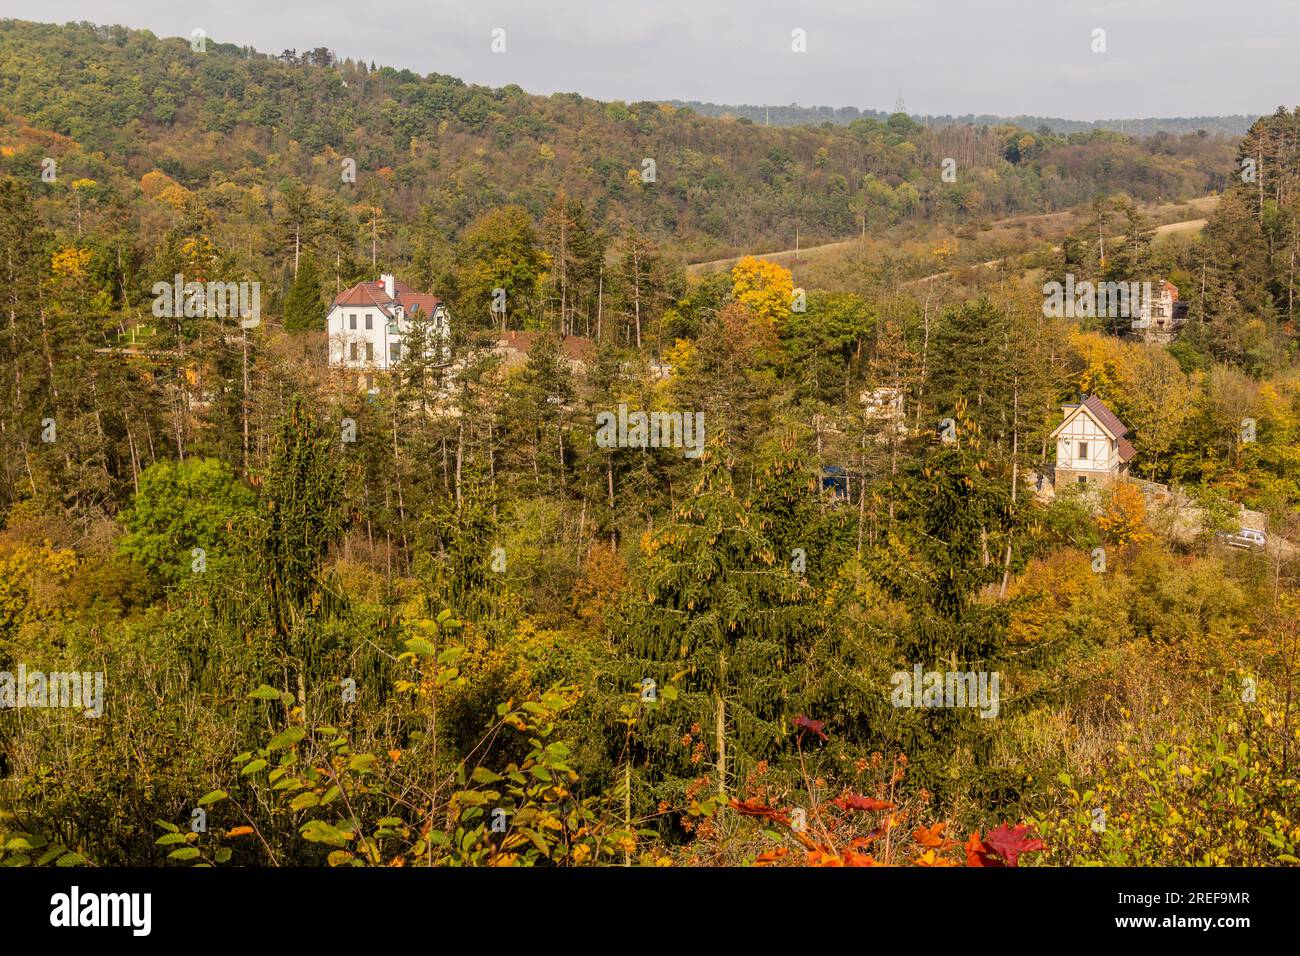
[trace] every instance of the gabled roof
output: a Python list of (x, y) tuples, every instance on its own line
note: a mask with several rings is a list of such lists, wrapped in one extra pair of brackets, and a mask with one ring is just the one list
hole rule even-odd
[(332, 307), (344, 306), (377, 307), (389, 318), (394, 318), (395, 306), (401, 306), (407, 317), (418, 309), (431, 317), (442, 302), (436, 295), (418, 292), (400, 280), (394, 280), (394, 297), (388, 296), (382, 280), (369, 280), (357, 284), (339, 294), (332, 303)]
[(1117, 440), (1127, 435), (1127, 428), (1109, 408), (1103, 403), (1101, 399), (1094, 395), (1089, 397), (1083, 402), (1083, 406), (1089, 410), (1103, 427)]
[(1066, 409), (1074, 409), (1066, 414), (1062, 422), (1048, 437), (1053, 438), (1071, 422), (1080, 411), (1086, 411), (1109, 436), (1117, 442), (1121, 461), (1127, 461), (1135, 454), (1132, 445), (1126, 440), (1127, 428), (1109, 408), (1095, 395), (1085, 399), (1079, 404), (1065, 406)]

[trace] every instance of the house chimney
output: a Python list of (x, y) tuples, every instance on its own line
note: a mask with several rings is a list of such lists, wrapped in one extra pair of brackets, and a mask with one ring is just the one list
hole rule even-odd
[(389, 299), (395, 298), (395, 281), (394, 274), (381, 274), (380, 279), (384, 287), (385, 292)]

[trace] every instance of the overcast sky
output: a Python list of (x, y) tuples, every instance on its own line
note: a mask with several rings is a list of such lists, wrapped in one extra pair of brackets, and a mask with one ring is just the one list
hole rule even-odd
[[(198, 26), (218, 41), (252, 45), (265, 53), (328, 46), (339, 55), (492, 85), (514, 83), (533, 93), (576, 92), (599, 99), (646, 100), (677, 99), (724, 103), (821, 105), (892, 109), (901, 92), (909, 113), (1025, 114), (1087, 119), (1263, 113), (1300, 101), (1300, 0), (784, 0), (576, 0), (548, 3), (543, 0), (347, 0), (223, 0), (198, 4), (184, 0), (41, 0), (0, 0), (0, 16), (60, 23), (81, 20), (146, 28), (161, 36), (187, 36)], [(492, 52), (492, 30), (505, 30), (505, 52)], [(792, 30), (804, 30), (806, 53), (792, 51)], [(1092, 52), (1096, 29), (1105, 30), (1105, 52)]]

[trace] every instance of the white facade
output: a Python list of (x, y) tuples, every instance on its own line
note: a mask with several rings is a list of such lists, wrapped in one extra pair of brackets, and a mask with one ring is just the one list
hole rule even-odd
[(1068, 420), (1057, 434), (1057, 453), (1056, 468), (1062, 470), (1116, 474), (1120, 465), (1118, 443), (1084, 409)]
[[(380, 371), (389, 369), (398, 362), (403, 354), (405, 337), (409, 331), (411, 323), (392, 275), (381, 275), (382, 291), (377, 288), (372, 300), (354, 304), (335, 304), (327, 315), (327, 330), (329, 346), (329, 364), (334, 367), (363, 371)], [(433, 330), (442, 341), (437, 359), (446, 362), (449, 352), (449, 318), (446, 306), (439, 302), (433, 309)]]

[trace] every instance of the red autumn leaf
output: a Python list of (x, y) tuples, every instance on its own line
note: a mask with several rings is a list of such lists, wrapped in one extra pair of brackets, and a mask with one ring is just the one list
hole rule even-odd
[(732, 808), (742, 815), (771, 820), (789, 825), (790, 821), (789, 815), (785, 811), (765, 805), (757, 800), (740, 801), (733, 798), (729, 801)]
[(801, 715), (795, 717), (793, 722), (795, 726), (801, 733), (806, 730), (816, 735), (823, 741), (828, 741), (830, 737), (824, 732), (825, 724), (823, 721), (817, 720)]
[(965, 849), (967, 860), (967, 865), (973, 867), (1002, 867), (1006, 865), (994, 855), (989, 852), (980, 838), (978, 830), (973, 832), (965, 845)]
[(854, 810), (869, 812), (893, 809), (895, 804), (862, 795), (851, 793), (847, 793), (830, 802), (841, 810)]
[(1018, 865), (1019, 854), (1041, 850), (1045, 847), (1042, 840), (1033, 835), (1028, 826), (1022, 824), (1012, 828), (1004, 824), (987, 834), (983, 842), (984, 850), (995, 853), (1005, 861), (1007, 866), (1014, 867)]

